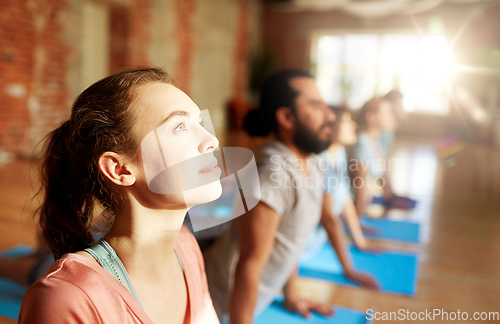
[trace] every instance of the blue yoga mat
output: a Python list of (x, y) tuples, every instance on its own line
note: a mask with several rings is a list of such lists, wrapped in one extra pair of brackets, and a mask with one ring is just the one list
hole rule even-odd
[(384, 218), (380, 219), (375, 219), (367, 217), (361, 217), (361, 224), (364, 226), (370, 227), (378, 231), (375, 233), (370, 233), (366, 232), (364, 233), (367, 238), (379, 240), (388, 240), (405, 242), (412, 243), (420, 243), (420, 224), (418, 223), (406, 221), (397, 221)]
[[(388, 204), (384, 197), (374, 197), (372, 201), (373, 204), (377, 204), (381, 205), (385, 207), (388, 207)], [(417, 201), (410, 198), (404, 197), (397, 197), (397, 199), (405, 201), (409, 204), (410, 208), (410, 209), (414, 209), (416, 207)]]
[(303, 318), (301, 315), (287, 311), (283, 305), (283, 297), (280, 296), (264, 311), (253, 321), (257, 324), (282, 324), (280, 323), (292, 324), (366, 324), (372, 322), (367, 320), (364, 313), (347, 308), (335, 306), (335, 315), (329, 317), (325, 317), (316, 313), (312, 312), (309, 319)]
[[(418, 273), (418, 255), (414, 253), (395, 251), (388, 251), (378, 254), (361, 251), (351, 246), (349, 249), (353, 264), (357, 270), (368, 273), (375, 277), (381, 287), (381, 291), (390, 293), (414, 296), (416, 292), (417, 279)], [(326, 280), (342, 285), (359, 286), (358, 284), (346, 278), (343, 274), (343, 270), (334, 250), (330, 244), (326, 244), (317, 254), (310, 258), (301, 260), (299, 267), (299, 276), (309, 277)]]
[[(4, 279), (0, 278), (0, 315), (13, 319), (17, 319), (19, 314), (20, 309), (22, 300), (27, 288), (26, 286), (20, 285), (9, 280)], [(17, 246), (13, 248), (2, 252), (2, 256), (7, 257), (12, 257), (25, 255), (29, 254), (33, 252), (33, 248), (26, 246)]]

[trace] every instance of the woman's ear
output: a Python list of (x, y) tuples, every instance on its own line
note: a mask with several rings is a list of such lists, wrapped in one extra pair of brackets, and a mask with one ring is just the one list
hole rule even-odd
[(131, 169), (125, 162), (124, 158), (118, 154), (113, 152), (105, 152), (100, 156), (99, 161), (99, 167), (101, 171), (111, 182), (117, 185), (122, 186), (130, 186), (134, 184), (136, 180), (136, 178)]
[(295, 126), (295, 118), (290, 108), (286, 107), (282, 106), (284, 107), (279, 107), (276, 112), (276, 118), (277, 124), (284, 128), (288, 130), (292, 130)]

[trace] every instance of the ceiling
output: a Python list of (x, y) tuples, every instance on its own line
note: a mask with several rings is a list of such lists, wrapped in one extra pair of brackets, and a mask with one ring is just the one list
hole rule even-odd
[(416, 14), (430, 10), (443, 4), (457, 4), (466, 5), (484, 3), (499, 3), (499, 0), (267, 0), (266, 3), (273, 3), (278, 9), (289, 11), (324, 11), (339, 10), (356, 16), (368, 18), (380, 18), (393, 15), (409, 15)]

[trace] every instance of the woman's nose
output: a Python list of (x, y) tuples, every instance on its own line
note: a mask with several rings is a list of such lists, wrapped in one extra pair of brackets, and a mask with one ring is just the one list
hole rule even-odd
[(212, 134), (204, 128), (202, 128), (201, 133), (200, 131), (202, 137), (199, 146), (199, 152), (202, 154), (210, 152), (214, 150), (219, 147), (219, 140)]

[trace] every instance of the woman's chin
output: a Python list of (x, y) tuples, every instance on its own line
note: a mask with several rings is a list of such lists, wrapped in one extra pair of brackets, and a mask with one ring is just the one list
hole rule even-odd
[(192, 189), (182, 191), (186, 206), (188, 208), (192, 207), (196, 205), (205, 204), (214, 201), (220, 197), (222, 193), (222, 189), (221, 182), (218, 180), (202, 186)]

